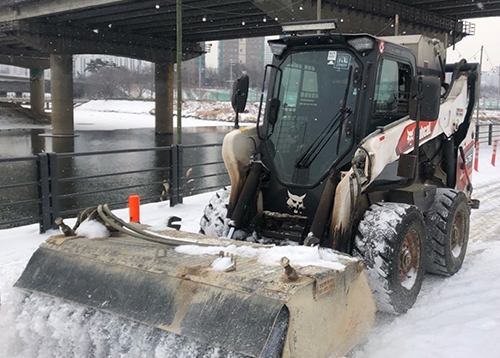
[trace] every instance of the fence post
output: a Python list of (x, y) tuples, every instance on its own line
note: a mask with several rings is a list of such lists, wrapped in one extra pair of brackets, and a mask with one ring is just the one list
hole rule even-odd
[(37, 157), (37, 178), (38, 182), (39, 210), (39, 232), (44, 233), (51, 228), (52, 223), (51, 220), (50, 195), (50, 183), (49, 174), (48, 157), (46, 153), (40, 153)]
[(495, 166), (496, 162), (496, 155), (498, 143), (498, 139), (495, 139), (494, 142), (492, 155), (491, 162), (492, 166)]
[(49, 162), (50, 184), (50, 192), (52, 219), (52, 228), (57, 228), (57, 226), (53, 221), (60, 216), (59, 196), (58, 169), (57, 153), (48, 153)]
[(488, 145), (492, 145), (493, 128), (493, 124), (490, 123), (488, 127)]
[(170, 159), (170, 182), (171, 182), (169, 195), (170, 199), (170, 205), (171, 207), (177, 204), (179, 186), (178, 179), (178, 167), (177, 163), (178, 155), (178, 145), (171, 145), (169, 153)]
[(183, 163), (183, 147), (182, 145), (178, 145), (177, 156), (177, 174), (178, 176), (177, 181), (178, 185), (177, 198), (177, 203), (183, 203), (184, 188), (183, 183), (183, 168), (184, 170)]
[(478, 171), (478, 165), (479, 151), (479, 147), (480, 143), (478, 140), (475, 144), (475, 149), (474, 166), (474, 170), (477, 171)]

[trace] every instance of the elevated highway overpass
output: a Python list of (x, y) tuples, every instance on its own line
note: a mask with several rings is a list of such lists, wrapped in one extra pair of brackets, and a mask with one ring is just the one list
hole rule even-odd
[[(7, 93), (15, 93), (15, 97), (22, 97), (23, 93), (30, 93), (30, 83), (31, 79), (27, 77), (6, 75), (7, 74), (0, 74), (0, 98), (4, 98), (7, 97)], [(50, 93), (50, 80), (44, 80), (44, 89), (45, 93)]]
[[(156, 99), (156, 132), (161, 133), (172, 133), (173, 99), (173, 65), (176, 61), (176, 6), (177, 0), (0, 0), (0, 63), (30, 68), (32, 107), (34, 111), (43, 111), (43, 70), (51, 67), (53, 108), (52, 113), (53, 133), (60, 135), (73, 134), (72, 97), (72, 54), (106, 54), (147, 60), (155, 63)], [(393, 23), (400, 33), (420, 33), (439, 38), (449, 45), (473, 33), (473, 28), (462, 19), (500, 15), (500, 1), (487, 1), (476, 3), (469, 0), (362, 0), (182, 0), (182, 15), (183, 61), (204, 54), (204, 41), (272, 35), (281, 33), (280, 23), (324, 18), (342, 19), (341, 32), (366, 32), (384, 36), (394, 34)]]

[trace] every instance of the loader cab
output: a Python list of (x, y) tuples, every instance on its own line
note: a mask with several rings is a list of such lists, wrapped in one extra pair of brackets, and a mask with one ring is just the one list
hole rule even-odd
[(259, 128), (261, 138), (264, 144), (264, 156), (274, 168), (280, 182), (285, 185), (308, 187), (314, 187), (323, 179), (333, 165), (345, 166), (350, 160), (348, 155), (354, 147), (356, 142), (354, 131), (355, 119), (357, 114), (358, 98), (361, 88), (363, 66), (356, 53), (340, 41), (339, 43), (330, 43), (320, 36), (312, 38), (312, 43), (295, 38), (271, 41), (271, 47), (282, 46), (288, 47), (286, 54), (276, 57), (274, 64), (267, 69), (270, 73), (268, 95), (264, 119)]
[(322, 182), (331, 167), (343, 170), (348, 169), (357, 145), (364, 137), (378, 128), (408, 115), (411, 80), (415, 72), (415, 57), (409, 49), (399, 45), (386, 42), (369, 35), (330, 35), (296, 36), (269, 41), (275, 62), (267, 67), (267, 97), (265, 115), (259, 122), (259, 131), (263, 144), (263, 153), (266, 164), (273, 166), (282, 185), (312, 188)]
[(402, 118), (408, 115), (411, 80), (415, 73), (415, 57), (409, 49), (403, 46), (386, 42), (366, 34), (354, 35), (326, 34), (307, 36), (292, 36), (269, 41), (274, 58), (272, 64), (266, 67), (264, 88), (267, 95), (262, 107), (257, 129), (260, 140), (260, 157), (263, 165), (267, 169), (268, 177), (261, 185), (264, 211), (304, 215), (310, 219), (314, 216), (331, 170), (349, 171), (354, 154), (363, 138), (379, 128)]

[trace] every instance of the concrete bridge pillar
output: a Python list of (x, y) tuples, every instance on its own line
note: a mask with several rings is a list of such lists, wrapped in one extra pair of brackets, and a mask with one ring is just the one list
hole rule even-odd
[(173, 85), (174, 81), (173, 77), (174, 73), (174, 64), (171, 62), (157, 62), (155, 65), (155, 132), (158, 134), (173, 134), (173, 111), (174, 107), (173, 92)]
[(51, 79), (51, 91), (52, 113), (51, 117), (52, 121), (52, 135), (74, 135), (73, 97), (72, 55), (68, 54), (51, 54), (50, 57)]
[(37, 115), (44, 115), (45, 94), (44, 69), (34, 68), (30, 70), (30, 103), (32, 112)]

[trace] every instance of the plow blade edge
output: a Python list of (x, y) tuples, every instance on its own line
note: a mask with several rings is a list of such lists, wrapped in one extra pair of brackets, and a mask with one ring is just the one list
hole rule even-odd
[[(360, 262), (347, 258), (342, 263), (346, 267), (342, 270), (313, 266), (297, 268), (299, 279), (291, 281), (285, 277), (283, 267), (263, 265), (254, 258), (238, 257), (236, 269), (230, 272), (214, 271), (210, 264), (217, 258), (217, 254), (189, 255), (178, 252), (173, 248), (125, 236), (100, 241), (81, 238), (70, 239), (59, 237), (49, 238), (33, 255), (16, 285), (22, 289), (57, 297), (101, 310), (202, 342), (253, 357), (327, 357), (333, 355), (341, 356), (350, 349), (366, 334), (373, 324), (375, 305)], [(210, 239), (189, 233), (167, 231), (163, 235), (186, 236), (219, 246), (222, 250), (229, 245), (247, 246), (257, 248), (262, 246), (217, 239)]]

